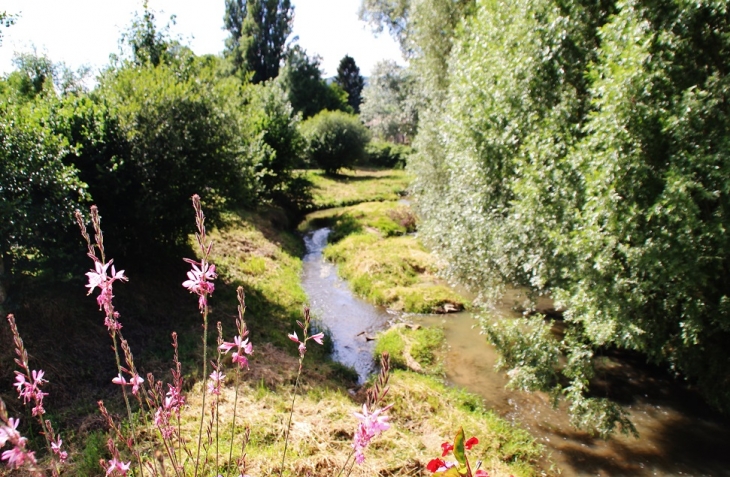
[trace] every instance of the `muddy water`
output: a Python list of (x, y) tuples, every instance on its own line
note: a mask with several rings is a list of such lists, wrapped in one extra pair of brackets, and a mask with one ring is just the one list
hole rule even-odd
[[(495, 350), (480, 333), (476, 320), (468, 313), (448, 315), (399, 315), (369, 304), (353, 296), (346, 283), (338, 277), (334, 266), (323, 261), (321, 254), (329, 229), (321, 229), (305, 237), (307, 252), (304, 258), (303, 284), (315, 313), (330, 328), (335, 344), (335, 359), (355, 368), (362, 379), (375, 369), (372, 359), (373, 342), (365, 339), (394, 322), (407, 321), (444, 327), (448, 349), (445, 366), (448, 381), (482, 396), (487, 407), (527, 429), (546, 447), (549, 457), (542, 463), (546, 473), (567, 476), (730, 476), (730, 424), (712, 412), (695, 394), (674, 382), (660, 370), (647, 367), (639, 357), (624, 354), (607, 356), (595, 386), (602, 394), (617, 400), (629, 409), (641, 438), (617, 436), (606, 441), (594, 438), (573, 428), (568, 421), (564, 408), (553, 409), (546, 395), (505, 390), (506, 376), (494, 369), (497, 358)], [(495, 310), (495, 317), (507, 317), (515, 315), (507, 305)]]

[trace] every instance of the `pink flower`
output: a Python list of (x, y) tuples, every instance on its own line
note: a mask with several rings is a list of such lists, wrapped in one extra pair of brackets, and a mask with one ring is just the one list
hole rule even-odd
[(120, 372), (117, 377), (112, 379), (112, 382), (116, 384), (121, 385), (123, 386), (128, 384), (126, 380), (122, 375)]
[(182, 285), (191, 292), (199, 295), (199, 307), (202, 311), (207, 304), (207, 296), (213, 293), (215, 287), (212, 282), (217, 276), (214, 265), (209, 264), (205, 261), (199, 263), (186, 258), (183, 260), (192, 265), (192, 270), (187, 272), (188, 279)]
[[(324, 333), (319, 333), (315, 335), (308, 337), (303, 341), (300, 341), (296, 332), (292, 333), (287, 335), (289, 339), (299, 344), (298, 350), (299, 350), (300, 357), (304, 358), (303, 357), (306, 351), (306, 341), (312, 339), (322, 346), (323, 342)], [(306, 329), (305, 331), (305, 337), (306, 335)]]
[(251, 343), (249, 343), (248, 339), (244, 339), (239, 336), (236, 336), (233, 343), (229, 342), (225, 342), (219, 346), (219, 350), (223, 351), (226, 355), (231, 349), (235, 348), (238, 350), (233, 352), (232, 357), (232, 363), (238, 363), (241, 368), (248, 367), (248, 359), (243, 355), (250, 355), (254, 352)]
[(363, 404), (363, 413), (353, 413), (360, 421), (354, 436), (353, 447), (355, 451), (355, 459), (358, 464), (362, 464), (365, 460), (364, 451), (372, 438), (390, 428), (387, 415), (380, 415), (392, 407), (392, 404), (384, 408), (369, 412), (366, 404)]
[(67, 460), (68, 454), (66, 451), (61, 451), (62, 441), (59, 436), (56, 441), (51, 443), (52, 450), (59, 458), (61, 462), (65, 462)]
[(113, 309), (111, 303), (113, 297), (112, 290), (112, 285), (115, 280), (128, 281), (123, 269), (118, 272), (112, 264), (111, 276), (107, 276), (107, 270), (114, 260), (111, 260), (105, 264), (95, 258), (94, 261), (96, 269), (86, 273), (89, 280), (88, 284), (85, 286), (89, 288), (88, 294), (91, 294), (96, 287), (100, 287), (100, 293), (96, 300), (99, 306), (105, 310), (107, 314), (113, 313)]
[(113, 460), (108, 461), (108, 464), (106, 472), (106, 476), (117, 473), (120, 475), (125, 476), (129, 470), (132, 461), (125, 463), (119, 461), (115, 458), (111, 459)]
[(0, 460), (7, 460), (7, 465), (11, 468), (20, 468), (27, 462), (34, 465), (36, 462), (34, 452), (25, 450), (24, 447), (18, 446), (13, 447), (13, 448), (2, 453)]
[(8, 421), (9, 426), (0, 426), (0, 447), (3, 447), (9, 441), (12, 445), (16, 445), (21, 442), (22, 436), (18, 433), (17, 428), (20, 420), (10, 417)]
[(144, 381), (145, 380), (138, 375), (139, 374), (134, 374), (130, 380), (130, 384), (132, 385), (132, 393), (133, 395), (137, 395), (139, 388), (139, 387)]
[(225, 377), (225, 374), (221, 373), (217, 370), (210, 373), (210, 378), (213, 382), (208, 383), (208, 389), (211, 394), (220, 395), (220, 390), (221, 384)]

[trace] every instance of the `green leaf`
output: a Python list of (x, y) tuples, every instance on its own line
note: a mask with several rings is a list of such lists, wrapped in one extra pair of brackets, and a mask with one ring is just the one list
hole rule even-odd
[(455, 438), (454, 442), (454, 446), (453, 453), (457, 460), (461, 466), (466, 466), (466, 458), (464, 445), (465, 439), (463, 428), (460, 428)]

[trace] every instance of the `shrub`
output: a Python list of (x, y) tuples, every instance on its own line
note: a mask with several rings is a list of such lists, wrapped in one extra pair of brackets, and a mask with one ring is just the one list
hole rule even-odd
[(408, 156), (411, 154), (412, 150), (411, 146), (397, 144), (383, 141), (373, 141), (367, 145), (365, 149), (367, 158), (365, 159), (369, 165), (379, 167), (401, 169), (405, 168)]
[(307, 156), (328, 174), (333, 175), (343, 168), (349, 168), (357, 162), (366, 158), (365, 147), (369, 139), (369, 132), (360, 122), (356, 116), (337, 111), (324, 111), (302, 123), (301, 129), (307, 143)]

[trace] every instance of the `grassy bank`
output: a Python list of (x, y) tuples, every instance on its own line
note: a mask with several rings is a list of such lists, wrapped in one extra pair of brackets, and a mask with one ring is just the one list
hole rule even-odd
[(318, 212), (310, 215), (302, 228), (306, 229), (325, 225), (331, 225), (330, 245), (323, 251), (326, 258), (338, 264), (338, 273), (349, 282), (354, 292), (374, 304), (386, 306), (395, 310), (418, 313), (431, 313), (462, 309), (467, 301), (437, 278), (438, 262), (420, 243), (415, 236), (405, 234), (415, 229), (415, 217), (406, 205), (392, 201), (363, 203), (353, 206)]
[(312, 170), (306, 171), (306, 177), (314, 184), (313, 195), (315, 210), (346, 206), (371, 201), (396, 200), (405, 193), (410, 181), (409, 177), (404, 170), (383, 170), (359, 168), (354, 170), (348, 170), (335, 176), (329, 176), (320, 170)]
[[(424, 467), (433, 458), (441, 456), (441, 443), (451, 440), (460, 426), (468, 434), (477, 436), (481, 442), (470, 454), (470, 458), (483, 461), (482, 467), (493, 477), (540, 475), (535, 466), (543, 450), (528, 433), (515, 427), (483, 408), (478, 397), (446, 386), (436, 379), (408, 372), (394, 371), (386, 402), (395, 404), (389, 412), (391, 428), (371, 441), (364, 464), (353, 467), (352, 476), (397, 475), (431, 475)], [(342, 388), (323, 386), (316, 372), (306, 371), (302, 393), (297, 399), (284, 474), (289, 475), (335, 476), (352, 451), (351, 444), (357, 421), (353, 414), (359, 410), (364, 396), (362, 392), (352, 397)], [(258, 476), (279, 475), (284, 436), (296, 359), (264, 347), (258, 360), (252, 364), (251, 376), (239, 395), (238, 405), (243, 417), (236, 424), (241, 433), (246, 426), (252, 430), (247, 448), (247, 474)], [(221, 426), (230, 425), (233, 389), (227, 386), (222, 393)], [(229, 437), (223, 433), (222, 448), (228, 450)], [(195, 416), (189, 416), (191, 428)], [(192, 409), (200, 402), (192, 401)], [(233, 446), (241, 446), (237, 439)]]

